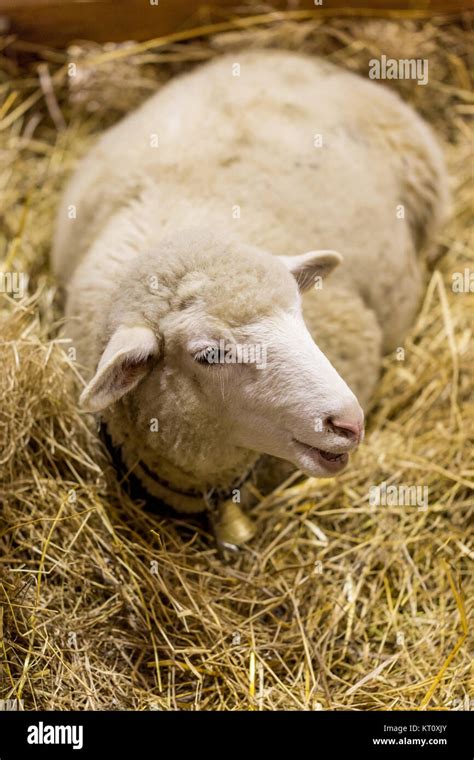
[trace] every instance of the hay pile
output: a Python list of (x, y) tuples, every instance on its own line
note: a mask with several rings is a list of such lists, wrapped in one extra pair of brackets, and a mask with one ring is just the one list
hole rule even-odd
[[(77, 45), (64, 54), (3, 39), (0, 55), (1, 214), (0, 248), (4, 270), (28, 274), (30, 292), (22, 301), (0, 295), (0, 698), (22, 698), (26, 709), (455, 709), (467, 704), (470, 662), (466, 640), (473, 553), (468, 521), (472, 513), (472, 369), (468, 365), (472, 328), (472, 294), (452, 292), (452, 274), (471, 266), (469, 228), (472, 197), (469, 118), (474, 104), (468, 62), (470, 20), (383, 20), (347, 18), (293, 20), (278, 14), (238, 30), (229, 29), (184, 41), (101, 48), (90, 44)], [(301, 479), (262, 499), (255, 510), (259, 533), (250, 546), (222, 562), (202, 524), (182, 519), (171, 521), (134, 503), (121, 490), (94, 432), (76, 408), (76, 370), (57, 338), (60, 314), (47, 264), (55, 203), (66, 176), (97, 133), (175, 73), (222, 51), (253, 44), (282, 46), (322, 54), (365, 75), (372, 56), (429, 58), (429, 84), (390, 82), (430, 120), (444, 141), (454, 197), (453, 217), (441, 236), (443, 254), (432, 277), (419, 319), (405, 347), (405, 357), (389, 356), (370, 420), (367, 441), (339, 481)], [(383, 483), (428, 488), (428, 507), (372, 504), (370, 488)]]

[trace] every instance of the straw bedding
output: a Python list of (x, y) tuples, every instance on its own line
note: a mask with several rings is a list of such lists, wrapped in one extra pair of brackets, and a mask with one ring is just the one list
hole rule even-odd
[[(183, 41), (163, 40), (140, 45), (101, 47), (83, 42), (64, 52), (35, 48), (5, 37), (0, 48), (1, 251), (3, 272), (20, 272), (29, 280), (24, 299), (0, 296), (0, 699), (22, 699), (24, 709), (331, 709), (455, 709), (469, 704), (470, 664), (467, 633), (472, 593), (472, 380), (472, 294), (453, 290), (453, 274), (473, 270), (469, 232), (472, 192), (469, 116), (474, 110), (467, 49), (472, 46), (471, 19), (294, 18), (280, 14), (234, 27), (230, 24)], [(325, 55), (351, 69), (367, 74), (370, 57), (428, 58), (430, 82), (424, 87), (410, 81), (389, 81), (432, 123), (444, 144), (453, 192), (452, 217), (440, 235), (441, 250), (418, 320), (402, 351), (388, 357), (369, 421), (368, 436), (348, 471), (335, 481), (293, 478), (277, 491), (260, 497), (254, 512), (259, 535), (244, 549), (220, 558), (204, 522), (181, 518), (173, 520), (131, 499), (119, 484), (90, 419), (76, 410), (80, 373), (58, 337), (62, 311), (47, 264), (55, 205), (68, 172), (97, 134), (174, 74), (223, 51), (237, 50), (243, 45), (274, 45)], [(374, 504), (371, 488), (381, 484), (427, 489), (427, 504)]]

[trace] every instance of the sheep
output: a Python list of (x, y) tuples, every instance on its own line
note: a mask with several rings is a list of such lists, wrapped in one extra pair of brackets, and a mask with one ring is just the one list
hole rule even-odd
[[(255, 50), (220, 57), (174, 79), (140, 107), (102, 135), (80, 164), (65, 190), (58, 213), (52, 254), (53, 268), (66, 293), (67, 328), (87, 380), (80, 401), (86, 411), (100, 414), (123, 460), (149, 492), (181, 511), (199, 511), (233, 492), (262, 455), (285, 461), (312, 477), (333, 477), (343, 470), (363, 436), (363, 420), (378, 379), (383, 355), (399, 346), (415, 318), (423, 290), (425, 262), (433, 254), (435, 237), (446, 211), (447, 185), (442, 155), (430, 129), (414, 111), (384, 87), (322, 60), (291, 52)], [(226, 360), (225, 350), (260, 347), (260, 361)]]

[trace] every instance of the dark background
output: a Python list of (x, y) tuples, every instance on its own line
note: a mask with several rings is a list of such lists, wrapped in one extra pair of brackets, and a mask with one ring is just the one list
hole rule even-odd
[(407, 17), (418, 17), (438, 13), (453, 13), (474, 8), (474, 0), (349, 0), (322, 0), (322, 6), (316, 5), (314, 0), (269, 0), (265, 3), (231, 0), (158, 0), (158, 5), (152, 5), (153, 0), (0, 0), (0, 31), (12, 32), (27, 41), (60, 47), (67, 46), (72, 40), (85, 39), (99, 42), (133, 40), (143, 40), (175, 33), (178, 41), (180, 31), (213, 23), (222, 23), (224, 32), (226, 22), (238, 15), (265, 15), (268, 23), (268, 14), (284, 10), (294, 14), (296, 20), (315, 14), (326, 16), (350, 14), (352, 9), (367, 9), (369, 16), (386, 15), (392, 10)]

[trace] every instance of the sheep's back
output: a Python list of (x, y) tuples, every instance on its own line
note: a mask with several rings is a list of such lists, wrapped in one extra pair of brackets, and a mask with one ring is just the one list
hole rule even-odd
[[(356, 288), (376, 309), (387, 310), (386, 287), (416, 271), (416, 248), (443, 204), (443, 170), (439, 151), (429, 130), (418, 116), (386, 88), (317, 59), (280, 51), (250, 51), (221, 57), (171, 81), (134, 112), (104, 134), (80, 164), (65, 193), (59, 214), (53, 258), (56, 271), (65, 281), (115, 214), (130, 206), (130, 221), (139, 227), (145, 244), (157, 244), (160, 236), (187, 223), (228, 227), (244, 240), (277, 253), (294, 254), (316, 247), (339, 249), (346, 261), (337, 276)], [(65, 210), (74, 204), (78, 218), (71, 222)]]

